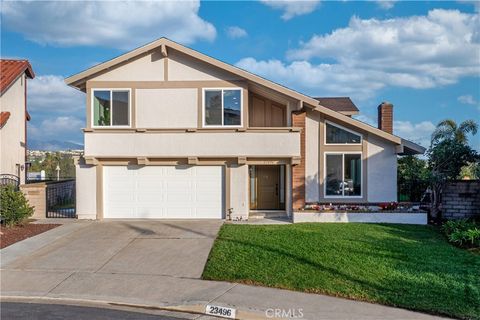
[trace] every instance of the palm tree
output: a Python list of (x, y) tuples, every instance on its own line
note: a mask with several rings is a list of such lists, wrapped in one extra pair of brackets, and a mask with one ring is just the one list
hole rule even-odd
[(478, 124), (473, 120), (466, 120), (458, 125), (453, 119), (447, 119), (440, 122), (433, 133), (431, 140), (432, 144), (440, 142), (446, 140), (453, 140), (461, 144), (468, 144), (468, 139), (467, 135), (470, 133), (474, 136), (478, 130)]

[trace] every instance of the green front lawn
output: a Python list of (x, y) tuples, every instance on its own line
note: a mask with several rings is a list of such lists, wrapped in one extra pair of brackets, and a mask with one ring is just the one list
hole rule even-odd
[(450, 245), (437, 228), (430, 226), (363, 224), (306, 224), (284, 225), (237, 225), (227, 224), (223, 226), (213, 248), (203, 274), (203, 279), (223, 280), (275, 287), (301, 291), (326, 294), (396, 306), (416, 310), (468, 319), (480, 319), (480, 256)]

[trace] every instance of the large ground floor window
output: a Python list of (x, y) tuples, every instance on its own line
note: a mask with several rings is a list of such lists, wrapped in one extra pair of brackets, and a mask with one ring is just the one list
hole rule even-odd
[(362, 193), (362, 168), (361, 153), (325, 153), (325, 196), (330, 197), (361, 197)]

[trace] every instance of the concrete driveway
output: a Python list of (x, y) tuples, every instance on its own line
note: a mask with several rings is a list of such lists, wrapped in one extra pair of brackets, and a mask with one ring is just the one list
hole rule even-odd
[(438, 319), (438, 317), (390, 307), (320, 295), (269, 288), (256, 287), (235, 283), (199, 280), (218, 230), (223, 221), (198, 221), (111, 221), (107, 222), (75, 221), (2, 249), (0, 263), (0, 301), (22, 302), (87, 304), (94, 303), (104, 307), (125, 306), (148, 310), (152, 309), (187, 312), (192, 314), (192, 319), (210, 319), (203, 314), (208, 304), (236, 308), (238, 319), (270, 319), (269, 314), (275, 310), (303, 312), (303, 319), (373, 319), (377, 320), (416, 319)]
[(222, 221), (214, 220), (203, 220), (201, 221), (115, 221), (93, 222), (87, 227), (83, 228), (44, 247), (32, 254), (8, 264), (4, 269), (85, 272), (117, 274), (160, 275), (187, 278), (200, 278), (211, 248)]

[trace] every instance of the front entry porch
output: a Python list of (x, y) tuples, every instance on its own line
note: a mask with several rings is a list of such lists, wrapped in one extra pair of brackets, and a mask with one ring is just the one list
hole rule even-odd
[(285, 165), (249, 165), (249, 218), (287, 218), (285, 201), (286, 197), (286, 169)]

